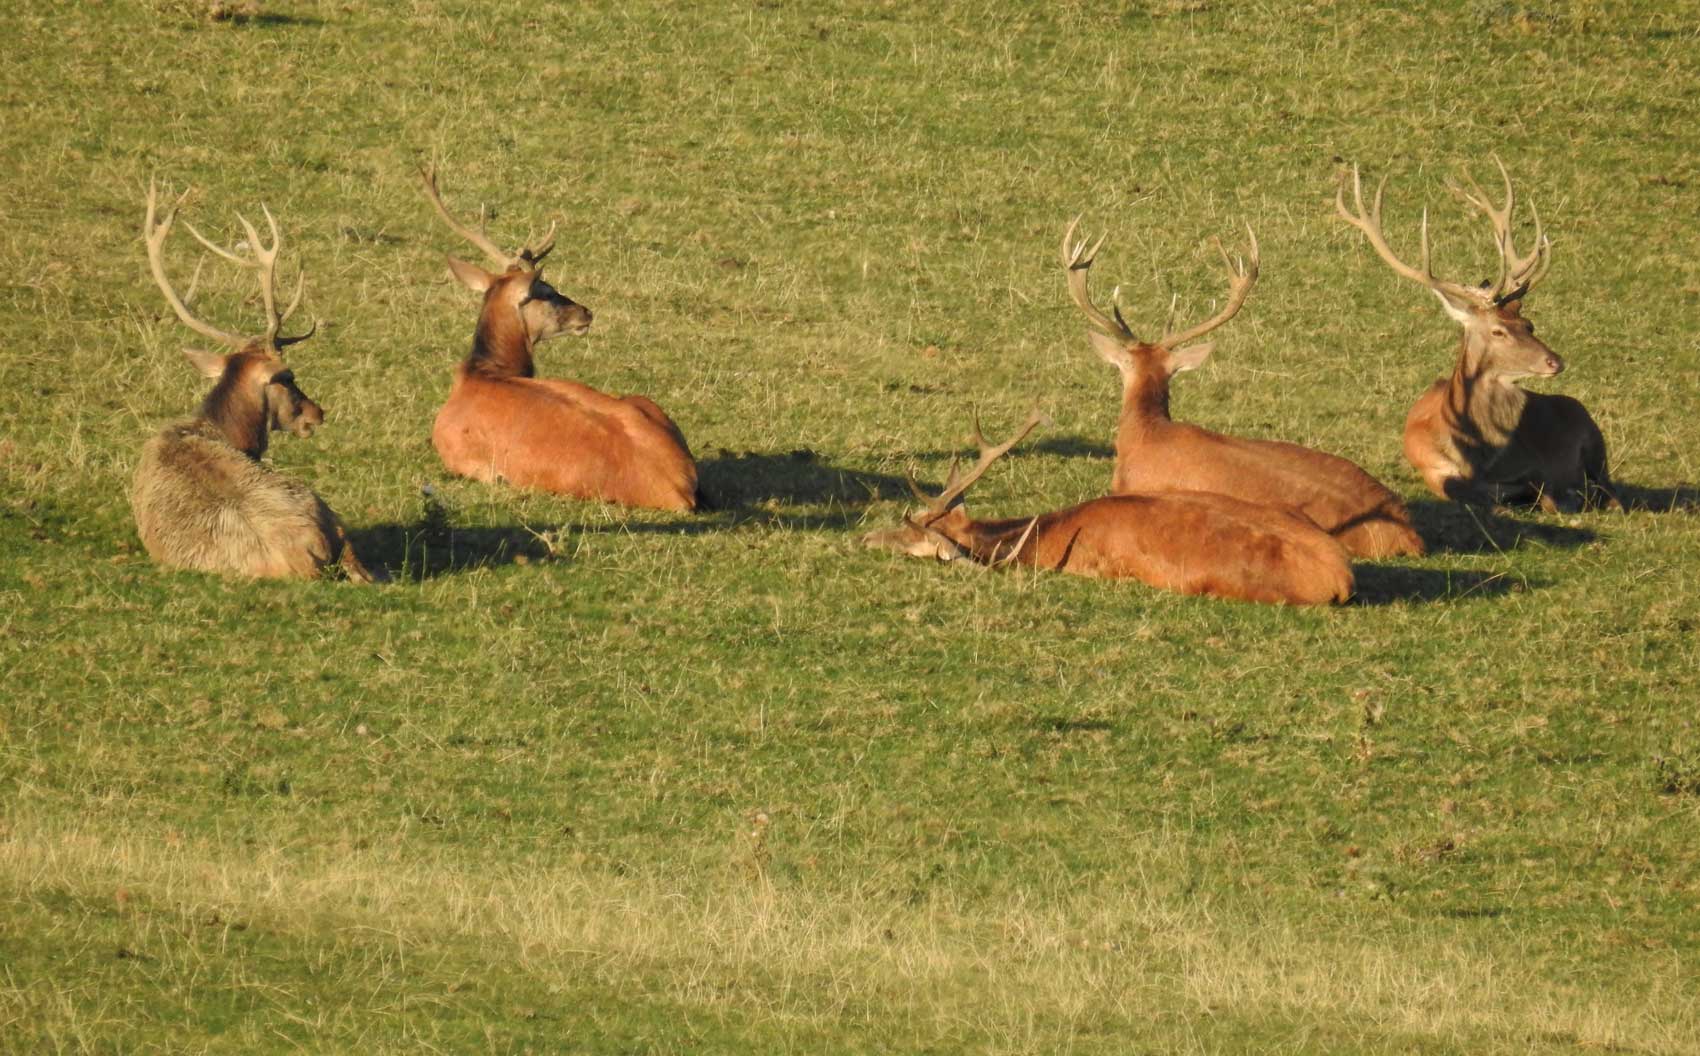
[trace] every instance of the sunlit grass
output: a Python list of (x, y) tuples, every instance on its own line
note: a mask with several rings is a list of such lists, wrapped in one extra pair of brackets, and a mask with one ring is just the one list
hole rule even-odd
[[(0, 361), (0, 1034), (32, 1051), (1211, 1051), (1688, 1053), (1700, 1047), (1694, 968), (1700, 610), (1695, 516), (1700, 258), (1692, 223), (1693, 20), (1665, 5), (1442, 3), (1373, 12), (1336, 4), (906, 5), (534, 6), (511, 16), (464, 4), (301, 4), (210, 20), (193, 4), (47, 5), (11, 13), (1, 62)], [(1358, 566), (1359, 603), (1323, 612), (1231, 605), (1058, 576), (936, 567), (859, 549), (855, 536), (901, 516), (907, 471), (938, 481), (978, 410), (994, 432), (1039, 405), (1056, 420), (975, 487), (976, 513), (1032, 514), (1102, 492), (1117, 393), (1063, 290), (1055, 243), (1077, 213), (1111, 237), (1096, 266), (1141, 328), (1212, 311), (1224, 286), (1209, 240), (1258, 232), (1263, 278), (1205, 367), (1176, 381), (1175, 414), (1227, 431), (1307, 442), (1355, 459), (1409, 499), (1434, 552), (1424, 561)], [(152, 176), (199, 189), (190, 218), (216, 239), (264, 202), (277, 214), (321, 331), (289, 358), (328, 420), (311, 440), (278, 439), (270, 459), (323, 494), (393, 585), (238, 583), (157, 569), (139, 552), (124, 495), (143, 439), (200, 399), (180, 328), (149, 281), (139, 237), (143, 188)], [(1492, 249), (1443, 182), (1501, 154), (1555, 238), (1553, 271), (1527, 309), (1569, 369), (1547, 387), (1588, 404), (1640, 509), (1619, 517), (1476, 513), (1428, 502), (1397, 449), (1405, 408), (1454, 355), (1451, 325), (1330, 212), (1343, 164), (1390, 172), (1388, 230), (1411, 239), (1427, 206), (1440, 267), (1467, 279)], [(411, 182), (424, 161), (505, 240), (563, 222), (548, 276), (597, 313), (591, 334), (540, 348), (540, 371), (655, 398), (684, 428), (718, 508), (693, 518), (620, 510), (447, 479), (427, 439), (476, 309), (441, 263), (457, 247)], [(240, 280), (210, 276), (199, 307), (230, 326), (258, 317)]]

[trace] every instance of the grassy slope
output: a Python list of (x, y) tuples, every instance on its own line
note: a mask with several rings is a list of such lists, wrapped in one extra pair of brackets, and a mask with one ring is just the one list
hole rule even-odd
[[(1642, 500), (1665, 506), (1696, 478), (1696, 252), (1693, 21), (1665, 4), (1444, 4), (1364, 15), (1356, 6), (1151, 4), (1111, 7), (728, 6), (706, 13), (534, 5), (519, 23), (475, 5), (266, 4), (274, 18), (214, 25), (145, 6), (46, 5), (8, 16), (18, 42), (1, 56), (0, 555), (0, 1033), (31, 1051), (523, 1051), (974, 1050), (1693, 1051), (1700, 1043), (1694, 876), (1700, 875), (1696, 532), (1692, 512), (1488, 520), (1418, 502), (1439, 552), (1419, 564), (1359, 568), (1366, 605), (1315, 613), (1218, 604), (1057, 577), (934, 569), (855, 549), (854, 531), (894, 520), (911, 460), (936, 479), (977, 406), (995, 431), (1038, 402), (1058, 423), (976, 489), (978, 511), (1017, 514), (1090, 496), (1106, 481), (1115, 389), (1062, 294), (1053, 242), (1076, 211), (1113, 235), (1098, 267), (1149, 329), (1172, 290), (1199, 315), (1224, 288), (1206, 241), (1252, 222), (1264, 246), (1264, 279), (1207, 368), (1179, 382), (1176, 412), (1220, 428), (1315, 443), (1350, 456), (1417, 498), (1395, 442), (1405, 405), (1449, 360), (1449, 325), (1328, 214), (1339, 158), (1394, 171), (1389, 223), (1407, 245), (1426, 201), (1444, 262), (1467, 274), (1485, 241), (1439, 184), (1459, 162), (1500, 150), (1556, 235), (1555, 268), (1529, 310), (1572, 369), (1554, 386), (1589, 403)], [(275, 464), (314, 483), (401, 581), (389, 588), (229, 583), (157, 570), (138, 555), (122, 494), (142, 437), (198, 398), (138, 246), (141, 188), (149, 174), (204, 188), (190, 219), (219, 238), (262, 199), (282, 218), (322, 331), (291, 360), (332, 417), (320, 437), (275, 446)], [(408, 183), (428, 157), (453, 201), (486, 201), (509, 238), (558, 216), (570, 227), (550, 274), (598, 313), (592, 336), (545, 347), (542, 369), (656, 397), (683, 425), (725, 510), (686, 522), (444, 480), (425, 441), (473, 309), (439, 264), (453, 244)], [(227, 324), (252, 317), (234, 279), (203, 294), (204, 311)]]

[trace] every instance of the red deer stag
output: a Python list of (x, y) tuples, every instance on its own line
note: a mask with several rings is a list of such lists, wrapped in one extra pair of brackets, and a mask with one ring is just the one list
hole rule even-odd
[(195, 317), (167, 279), (162, 250), (187, 191), (156, 224), (157, 194), (150, 181), (143, 229), (152, 276), (177, 316), (190, 329), (233, 350), (225, 354), (185, 349), (189, 362), (216, 383), (195, 417), (168, 426), (144, 446), (134, 480), (132, 504), (140, 538), (151, 557), (168, 566), (262, 578), (313, 578), (332, 565), (340, 565), (351, 581), (372, 582), (374, 577), (358, 560), (337, 516), (309, 487), (271, 470), (262, 461), (270, 431), (288, 431), (305, 438), (323, 421), (323, 410), (300, 390), (280, 351), (312, 334), (284, 338), (280, 329), (300, 302), (305, 276), (289, 305), (279, 313), (275, 297), (275, 267), (281, 241), (276, 221), (262, 205), (272, 238), (268, 249), (247, 219), (239, 217), (252, 257), (246, 257), (213, 244), (185, 222), (192, 235), (214, 254), (256, 272), (268, 323), (264, 334), (245, 336), (225, 332)]
[(517, 486), (626, 505), (691, 511), (697, 507), (697, 469), (680, 430), (654, 402), (643, 396), (614, 397), (574, 381), (536, 378), (532, 351), (538, 343), (563, 333), (584, 334), (592, 324), (591, 312), (554, 289), (541, 278), (540, 264), (553, 245), (553, 227), (541, 246), (506, 254), (484, 232), (457, 221), (440, 198), (433, 171), (421, 171), (423, 193), (447, 227), (482, 251), (496, 270), (490, 271), (450, 256), (447, 263), (454, 277), (484, 298), (470, 353), (457, 370), (449, 398), (436, 418), (431, 440), (449, 471), (485, 482), (501, 480)]
[(1091, 325), (1089, 334), (1094, 350), (1122, 374), (1123, 402), (1117, 433), (1113, 494), (1189, 490), (1218, 493), (1251, 503), (1295, 508), (1339, 541), (1354, 555), (1369, 558), (1424, 554), (1424, 546), (1399, 498), (1364, 470), (1343, 458), (1291, 443), (1229, 436), (1170, 418), (1170, 383), (1175, 374), (1201, 366), (1213, 349), (1210, 343), (1187, 345), (1227, 322), (1239, 311), (1258, 276), (1259, 255), (1255, 234), (1251, 238), (1250, 256), (1237, 271), (1222, 249), (1231, 274), (1228, 301), (1215, 316), (1181, 333), (1172, 332), (1172, 317), (1159, 341), (1146, 342), (1134, 335), (1113, 298), (1110, 315), (1095, 307), (1088, 293), (1088, 272), (1105, 238), (1088, 247), (1088, 240), (1074, 241), (1078, 218), (1064, 232), (1061, 255), (1070, 294)]
[(978, 462), (964, 474), (954, 462), (942, 493), (930, 499), (911, 483), (925, 510), (904, 518), (904, 527), (866, 534), (865, 545), (941, 560), (969, 559), (989, 565), (1015, 563), (1098, 578), (1132, 578), (1163, 590), (1266, 603), (1317, 604), (1345, 602), (1355, 589), (1348, 557), (1340, 543), (1301, 514), (1210, 492), (1174, 491), (1107, 496), (1036, 517), (981, 521), (970, 518), (963, 504), (966, 490), (1044, 419), (1035, 412), (1011, 440), (995, 446), (986, 443), (976, 420), (972, 436), (980, 451)]
[(1504, 180), (1505, 202), (1496, 209), (1472, 177), (1469, 190), (1452, 189), (1489, 219), (1500, 258), (1498, 280), (1475, 287), (1436, 279), (1431, 271), (1426, 209), (1421, 227), (1421, 269), (1400, 262), (1385, 240), (1380, 217), (1385, 176), (1366, 210), (1356, 166), (1351, 179), (1356, 212), (1346, 207), (1344, 178), (1335, 198), (1339, 216), (1363, 232), (1372, 248), (1394, 272), (1429, 289), (1463, 330), (1457, 363), (1450, 377), (1439, 378), (1415, 403), (1406, 418), (1403, 451), (1433, 493), (1443, 498), (1481, 505), (1534, 501), (1550, 513), (1598, 504), (1622, 508), (1608, 475), (1605, 443), (1601, 431), (1580, 402), (1568, 396), (1524, 391), (1516, 382), (1525, 377), (1551, 377), (1563, 371), (1563, 361), (1534, 335), (1534, 326), (1521, 315), (1522, 300), (1546, 274), (1551, 249), (1536, 215), (1533, 248), (1524, 256), (1515, 251), (1511, 228), (1513, 186), (1503, 164), (1495, 158)]

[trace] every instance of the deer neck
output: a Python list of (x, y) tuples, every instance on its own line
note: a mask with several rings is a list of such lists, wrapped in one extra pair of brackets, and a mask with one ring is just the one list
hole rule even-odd
[(465, 371), (493, 377), (533, 377), (535, 373), (531, 340), (519, 311), (487, 304), (479, 319), (472, 350), (464, 364)]
[(1446, 406), (1455, 420), (1466, 420), (1473, 424), (1472, 432), (1491, 444), (1503, 444), (1520, 423), (1529, 395), (1493, 368), (1466, 333), (1461, 341), (1458, 361), (1448, 384)]
[(1119, 452), (1127, 445), (1136, 443), (1153, 431), (1171, 423), (1169, 377), (1155, 375), (1149, 372), (1125, 371), (1123, 375), (1124, 388), (1122, 409), (1118, 424), (1116, 445)]
[(263, 399), (243, 390), (240, 376), (235, 372), (227, 372), (203, 401), (198, 417), (214, 427), (230, 445), (256, 461), (263, 456), (267, 448), (269, 437), (268, 418)]
[[(1031, 564), (1035, 550), (1031, 537), (1023, 541), (1035, 519), (1030, 517), (987, 521), (971, 520), (964, 514), (958, 518), (948, 518), (931, 526), (982, 564), (1012, 559), (1018, 563)], [(1037, 536), (1037, 528), (1033, 528), (1032, 534)]]

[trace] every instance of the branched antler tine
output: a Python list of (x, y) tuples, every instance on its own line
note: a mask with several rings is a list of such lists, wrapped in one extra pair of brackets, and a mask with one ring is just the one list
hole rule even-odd
[(280, 326), (290, 318), (299, 306), (304, 291), (305, 277), (305, 272), (301, 271), (298, 275), (297, 285), (290, 301), (279, 317)]
[(1501, 209), (1494, 207), (1472, 173), (1467, 172), (1463, 175), (1469, 186), (1468, 190), (1449, 180), (1448, 185), (1453, 192), (1490, 220), (1491, 233), (1499, 258), (1499, 269), (1490, 289), (1495, 298), (1507, 289), (1511, 274), (1511, 258), (1510, 215), (1513, 198), (1508, 180), (1506, 203)]
[(280, 248), (281, 238), (274, 218), (262, 203), (262, 208), (272, 234), (272, 243), (268, 248), (262, 241), (254, 225), (241, 214), (236, 215), (254, 257), (243, 263), (255, 270), (266, 317), (265, 340), (274, 346), (281, 328), (282, 318), (277, 311), (275, 288), (275, 267)]
[(1550, 242), (1546, 237), (1536, 208), (1531, 201), (1530, 210), (1534, 226), (1534, 244), (1529, 254), (1520, 258), (1515, 257), (1509, 237), (1506, 244), (1506, 262), (1507, 278), (1502, 300), (1510, 300), (1522, 296), (1542, 278), (1550, 261)]
[(520, 253), (520, 258), (534, 266), (540, 264), (553, 248), (557, 225), (557, 221), (551, 221), (550, 227), (540, 245), (536, 249), (530, 248), (529, 240), (526, 248), (522, 249)]
[(226, 260), (244, 267), (253, 267), (253, 261), (239, 255), (212, 242), (200, 233), (192, 224), (185, 220), (184, 226), (196, 240), (200, 242), (203, 247)]
[(1259, 250), (1255, 235), (1247, 225), (1251, 243), (1249, 258), (1243, 260), (1237, 269), (1224, 249), (1222, 255), (1230, 274), (1230, 286), (1228, 300), (1217, 314), (1203, 322), (1179, 334), (1165, 333), (1164, 337), (1156, 343), (1159, 348), (1172, 349), (1203, 336), (1227, 322), (1241, 309), (1258, 277), (1259, 271)]
[(434, 169), (422, 166), (420, 173), (423, 192), (440, 217), (450, 229), (482, 251), (491, 262), (504, 270), (513, 264), (516, 258), (497, 247), (484, 230), (482, 208), (478, 230), (474, 230), (456, 220), (443, 202), (438, 191)]
[(192, 275), (190, 284), (182, 299), (186, 306), (192, 305), (205, 260), (204, 256), (197, 259), (195, 270)]
[(216, 328), (193, 316), (184, 301), (177, 295), (165, 273), (163, 259), (163, 246), (175, 220), (178, 208), (189, 197), (190, 191), (186, 191), (171, 205), (163, 219), (157, 221), (157, 190), (154, 180), (150, 178), (144, 222), (144, 238), (152, 276), (174, 312), (186, 326), (205, 337), (237, 349), (244, 347), (246, 343), (242, 337)]
[(998, 566), (1006, 565), (1015, 561), (1019, 556), (1035, 530), (1040, 517), (1035, 515), (1030, 521), (1010, 552), (1006, 555), (995, 559), (992, 564)]
[(1077, 216), (1068, 226), (1064, 234), (1061, 247), (1061, 257), (1071, 298), (1092, 325), (1107, 334), (1133, 340), (1132, 330), (1121, 316), (1119, 307), (1114, 309), (1113, 315), (1106, 315), (1092, 303), (1088, 292), (1087, 275), (1097, 253), (1107, 239), (1107, 232), (1088, 248), (1089, 238), (1083, 238), (1077, 243), (1072, 240), (1081, 218)]
[(905, 470), (905, 477), (909, 488), (914, 497), (924, 504), (931, 504), (932, 496), (927, 495), (920, 487), (914, 475), (914, 468), (911, 466)]
[(1432, 274), (1427, 226), (1427, 213), (1424, 209), (1421, 231), (1422, 269), (1417, 269), (1399, 259), (1385, 240), (1381, 216), (1384, 192), (1388, 177), (1384, 175), (1377, 187), (1370, 206), (1365, 209), (1358, 166), (1354, 165), (1351, 173), (1356, 211), (1347, 208), (1344, 199), (1345, 184), (1343, 178), (1336, 199), (1337, 211), (1342, 218), (1362, 231), (1372, 248), (1395, 273), (1433, 290), (1480, 300), (1481, 291), (1437, 278)]
[(964, 474), (959, 474), (959, 462), (954, 460), (944, 490), (928, 504), (929, 513), (942, 513), (958, 500), (987, 470), (996, 461), (1017, 445), (1035, 428), (1049, 419), (1044, 413), (1035, 408), (1022, 426), (1009, 440), (997, 445), (988, 444), (984, 439), (976, 412), (973, 426), (972, 437), (980, 453), (975, 465)]

